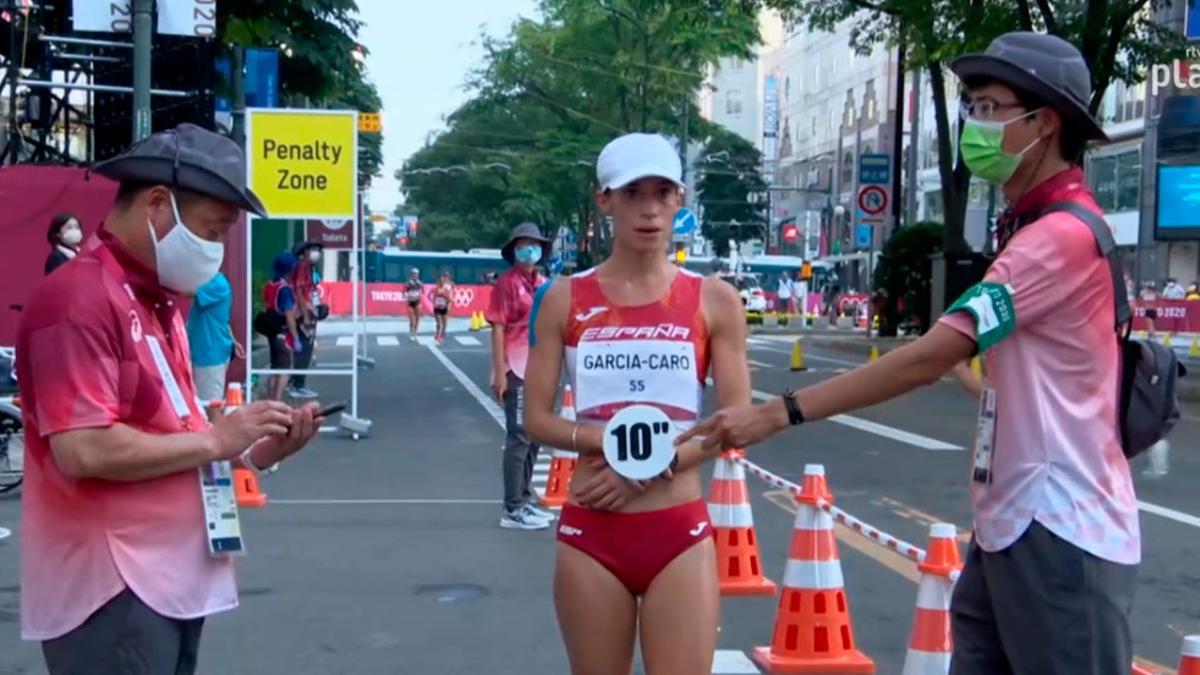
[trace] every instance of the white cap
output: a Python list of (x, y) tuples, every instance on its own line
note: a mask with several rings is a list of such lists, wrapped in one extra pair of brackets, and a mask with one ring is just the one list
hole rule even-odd
[(682, 165), (677, 152), (670, 142), (659, 134), (631, 133), (619, 137), (609, 143), (601, 152), (597, 161), (597, 179), (602, 190), (618, 189), (644, 177), (661, 177), (672, 181), (681, 187), (685, 187), (682, 181)]

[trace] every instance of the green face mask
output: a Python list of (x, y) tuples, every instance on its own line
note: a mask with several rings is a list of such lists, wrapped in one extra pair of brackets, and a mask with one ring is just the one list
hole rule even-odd
[(973, 118), (967, 118), (964, 123), (960, 144), (960, 148), (965, 164), (972, 174), (989, 182), (1002, 185), (1012, 177), (1026, 152), (1040, 141), (1040, 136), (1018, 153), (1009, 153), (1003, 150), (1004, 128), (1009, 124), (1035, 114), (1037, 109), (1014, 119), (1003, 122), (984, 121)]

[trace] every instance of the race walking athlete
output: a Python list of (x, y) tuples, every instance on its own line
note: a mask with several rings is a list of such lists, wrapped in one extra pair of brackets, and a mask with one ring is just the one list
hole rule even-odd
[[(1075, 46), (1055, 36), (1016, 31), (995, 39), (984, 54), (963, 56), (951, 66), (966, 88), (961, 153), (972, 174), (1001, 186), (1009, 206), (999, 219), (1000, 250), (981, 283), (968, 290), (922, 338), (863, 367), (758, 406), (722, 411), (692, 429), (712, 451), (754, 443), (788, 427), (880, 403), (937, 380), (952, 369), (981, 395), (970, 487), (974, 516), (973, 538), (951, 602), (953, 652), (950, 671), (958, 675), (1070, 673), (1074, 675), (1128, 674), (1133, 656), (1129, 621), (1141, 548), (1137, 501), (1118, 425), (1119, 371), (1113, 272), (1087, 222), (1102, 214), (1080, 166), (1086, 142), (1107, 137), (1088, 111), (1091, 90), (1089, 69)], [(985, 354), (987, 379), (981, 383), (961, 364), (978, 351)]]
[(439, 344), (444, 342), (447, 328), (449, 308), (453, 298), (454, 288), (449, 271), (443, 271), (440, 278), (434, 294), (434, 312), (436, 325), (435, 332), (435, 341)]
[[(636, 133), (617, 138), (604, 149), (597, 162), (597, 205), (614, 222), (612, 257), (594, 269), (544, 286), (534, 307), (532, 353), (527, 373), (527, 422), (531, 436), (543, 444), (581, 453), (559, 524), (554, 591), (558, 619), (574, 675), (627, 675), (631, 668), (635, 640), (638, 636), (648, 675), (697, 675), (710, 673), (717, 636), (719, 596), (715, 549), (698, 466), (706, 458), (698, 442), (679, 448), (673, 466), (656, 479), (634, 482), (615, 472), (602, 455), (605, 422), (633, 403), (656, 407), (669, 417), (675, 434), (699, 419), (702, 391), (711, 368), (719, 407), (747, 404), (750, 386), (740, 298), (732, 285), (673, 266), (667, 256), (672, 219), (682, 202), (681, 161), (669, 142), (661, 136)], [(563, 364), (575, 391), (578, 422), (566, 421), (553, 410)]]
[(408, 311), (410, 331), (409, 335), (411, 341), (415, 342), (417, 338), (421, 313), (420, 309), (423, 287), (417, 268), (411, 268), (409, 278), (405, 283), (405, 297), (408, 307)]

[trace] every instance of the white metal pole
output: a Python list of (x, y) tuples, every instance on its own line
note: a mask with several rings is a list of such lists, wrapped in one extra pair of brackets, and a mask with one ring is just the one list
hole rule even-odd
[[(246, 356), (245, 373), (245, 383), (243, 387), (243, 394), (246, 404), (253, 400), (253, 355), (252, 350), (253, 334), (253, 304), (252, 233), (256, 215), (247, 212), (246, 222), (245, 267), (246, 274), (245, 281), (246, 288), (245, 299), (245, 352)], [(249, 130), (246, 134), (249, 138)]]
[[(352, 324), (357, 331), (360, 323), (359, 311), (360, 311), (359, 303), (360, 271), (358, 263), (358, 251), (360, 244), (358, 217), (352, 218), (352, 232), (351, 268), (350, 272), (352, 288)], [(351, 416), (359, 420), (358, 400), (359, 376), (358, 358), (359, 352), (359, 344), (356, 338), (352, 344), (351, 373)], [(361, 214), (361, 194), (356, 192), (356, 207)], [(363, 321), (364, 342), (367, 339), (365, 333), (366, 326)]]

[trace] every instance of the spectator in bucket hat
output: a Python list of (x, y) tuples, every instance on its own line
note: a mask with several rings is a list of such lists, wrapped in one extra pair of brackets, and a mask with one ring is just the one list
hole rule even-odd
[(73, 262), (45, 278), (27, 305), (18, 334), (18, 368), (27, 438), (23, 503), (21, 605), (23, 639), (40, 641), (50, 675), (131, 672), (194, 673), (204, 618), (238, 605), (232, 555), (244, 549), (227, 480), (231, 465), (256, 472), (298, 452), (318, 431), (317, 405), (295, 410), (279, 402), (255, 402), (210, 423), (198, 398), (188, 359), (189, 348), (178, 296), (191, 295), (218, 273), (224, 256), (223, 241), (245, 210), (265, 216), (263, 205), (247, 186), (243, 151), (233, 141), (190, 124), (152, 135), (124, 153), (93, 168), (121, 184), (100, 232), (87, 241)]

